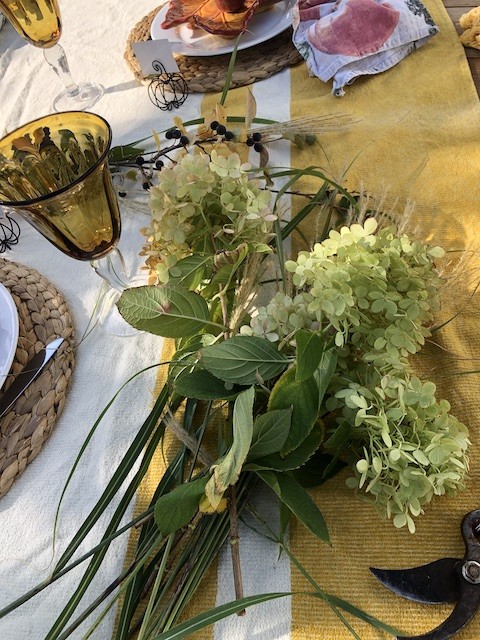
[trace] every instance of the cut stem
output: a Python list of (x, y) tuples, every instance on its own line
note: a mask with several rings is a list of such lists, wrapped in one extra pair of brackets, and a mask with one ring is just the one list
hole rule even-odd
[[(239, 536), (238, 523), (238, 514), (236, 490), (235, 485), (230, 485), (230, 507), (229, 511), (230, 515), (230, 544), (234, 582), (235, 596), (237, 600), (242, 599), (244, 596), (243, 581), (242, 576), (240, 556)], [(237, 613), (238, 616), (242, 616), (246, 614), (246, 610), (244, 609)]]

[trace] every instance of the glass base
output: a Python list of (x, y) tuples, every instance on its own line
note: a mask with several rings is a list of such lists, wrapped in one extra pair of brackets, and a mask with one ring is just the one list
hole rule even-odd
[(102, 318), (100, 320), (100, 328), (109, 335), (125, 338), (137, 336), (141, 333), (125, 321), (116, 307), (116, 303), (120, 297), (121, 293), (111, 289), (105, 294), (105, 298), (103, 301)]
[(82, 111), (90, 108), (104, 95), (105, 90), (102, 85), (94, 83), (79, 83), (74, 91), (65, 90), (58, 95), (54, 100), (53, 105), (54, 110), (58, 112), (69, 111)]

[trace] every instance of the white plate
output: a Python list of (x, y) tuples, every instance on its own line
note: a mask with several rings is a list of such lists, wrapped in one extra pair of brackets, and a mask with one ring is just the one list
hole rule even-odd
[[(162, 29), (161, 24), (165, 18), (168, 8), (168, 3), (159, 12), (154, 19), (151, 26), (151, 36), (153, 40), (167, 39), (172, 45), (172, 52), (187, 56), (205, 56), (218, 55), (232, 52), (235, 44), (235, 38), (224, 38), (220, 36), (210, 34), (200, 29), (192, 29), (186, 24), (168, 29)], [(292, 24), (291, 13), (292, 0), (283, 0), (276, 4), (269, 10), (254, 16), (248, 23), (248, 31), (243, 34), (238, 46), (238, 50), (246, 49), (270, 39), (287, 29)]]
[(18, 317), (17, 309), (13, 299), (8, 290), (0, 282), (0, 388), (3, 386), (12, 363), (16, 349), (19, 334)]

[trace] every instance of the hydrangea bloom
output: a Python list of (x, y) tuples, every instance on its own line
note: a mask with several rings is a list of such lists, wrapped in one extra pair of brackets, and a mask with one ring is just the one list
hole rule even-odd
[(210, 156), (204, 153), (186, 154), (174, 166), (165, 168), (159, 173), (158, 184), (150, 189), (152, 219), (149, 227), (142, 230), (148, 239), (143, 251), (150, 269), (155, 269), (160, 282), (167, 283), (170, 269), (180, 259), (194, 253), (230, 251), (243, 242), (262, 242), (270, 235), (272, 223), (276, 218), (270, 206), (271, 196), (270, 191), (261, 189), (258, 182), (249, 178), (250, 165), (242, 163), (238, 153), (221, 154), (214, 149)]

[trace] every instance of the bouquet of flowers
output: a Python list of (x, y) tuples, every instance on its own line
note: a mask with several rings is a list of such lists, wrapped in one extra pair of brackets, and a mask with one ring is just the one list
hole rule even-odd
[[(248, 499), (258, 483), (266, 484), (279, 499), (283, 532), (293, 516), (322, 541), (328, 541), (328, 526), (308, 491), (348, 465), (348, 486), (370, 500), (380, 514), (414, 533), (414, 520), (434, 497), (462, 488), (468, 465), (468, 431), (451, 413), (448, 401), (436, 398), (434, 384), (416, 376), (410, 359), (432, 334), (444, 280), (438, 267), (445, 253), (398, 230), (389, 217), (373, 211), (367, 200), (350, 193), (318, 167), (299, 170), (267, 167), (269, 141), (285, 137), (298, 144), (313, 144), (316, 137), (299, 126), (230, 130), (226, 112), (218, 107), (216, 119), (192, 134), (180, 120), (166, 132), (167, 148), (158, 147), (147, 162), (145, 154), (128, 158), (124, 148), (116, 165), (133, 165), (150, 191), (151, 216), (143, 250), (152, 285), (126, 290), (117, 305), (130, 325), (175, 341), (164, 383), (153, 408), (101, 498), (47, 580), (2, 613), (10, 611), (88, 557), (90, 562), (78, 587), (47, 638), (67, 638), (92, 611), (105, 602), (105, 612), (122, 597), (115, 639), (179, 638), (250, 605), (286, 594), (243, 595), (239, 566), (238, 520), (241, 509), (252, 509)], [(237, 600), (183, 622), (177, 622), (217, 552), (230, 535)], [(140, 530), (135, 558), (118, 579), (67, 627), (112, 540), (133, 526)], [(146, 511), (121, 529), (120, 522), (156, 450), (170, 430), (179, 443)], [(99, 545), (79, 560), (70, 559), (114, 496), (138, 459), (140, 463)], [(307, 248), (290, 257), (285, 255), (285, 241), (301, 230), (302, 221), (314, 215), (317, 236)], [(394, 634), (394, 629), (317, 587), (310, 594)], [(285, 200), (300, 193), (303, 177), (317, 181), (317, 188), (287, 221)], [(242, 159), (248, 146), (257, 151), (261, 165), (256, 169)], [(288, 554), (282, 533), (269, 531)]]

